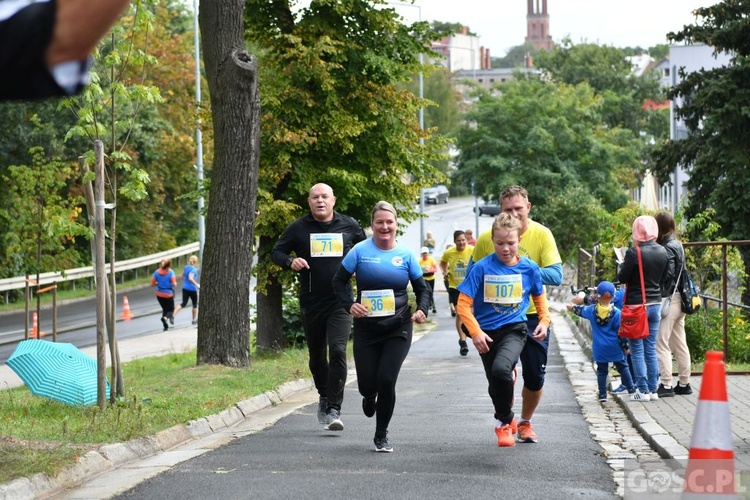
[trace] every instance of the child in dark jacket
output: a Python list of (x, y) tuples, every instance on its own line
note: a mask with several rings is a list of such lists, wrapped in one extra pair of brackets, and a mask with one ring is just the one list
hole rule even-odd
[(594, 304), (584, 306), (571, 303), (567, 305), (568, 310), (590, 321), (592, 330), (593, 358), (597, 365), (597, 374), (599, 401), (606, 401), (607, 397), (606, 385), (609, 368), (609, 363), (613, 363), (621, 377), (622, 383), (630, 394), (635, 392), (634, 382), (628, 366), (627, 360), (619, 341), (618, 332), (620, 325), (620, 310), (612, 304), (615, 294), (615, 289), (613, 283), (606, 281), (601, 281), (597, 287), (598, 302)]

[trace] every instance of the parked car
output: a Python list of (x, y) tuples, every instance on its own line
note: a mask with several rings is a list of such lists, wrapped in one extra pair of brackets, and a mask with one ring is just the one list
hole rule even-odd
[(489, 202), (478, 206), (473, 209), (476, 213), (477, 211), (479, 216), (487, 214), (486, 215), (494, 217), (498, 215), (501, 211), (500, 205), (496, 202)]
[(448, 203), (449, 196), (449, 192), (448, 188), (444, 185), (439, 185), (434, 187), (424, 189), (424, 195), (425, 203), (435, 204), (444, 203)]

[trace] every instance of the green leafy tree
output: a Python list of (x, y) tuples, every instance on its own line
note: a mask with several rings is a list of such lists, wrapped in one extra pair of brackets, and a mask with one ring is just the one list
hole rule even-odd
[(430, 41), (437, 38), (426, 21), (404, 26), (395, 10), (385, 2), (316, 0), (294, 14), (285, 1), (247, 0), (246, 37), (258, 51), (261, 69), (263, 154), (261, 160), (258, 231), (260, 236), (258, 274), (258, 347), (275, 350), (283, 344), (281, 307), (282, 281), (294, 279), (291, 273), (282, 273), (269, 259), (270, 250), (287, 224), (308, 211), (306, 199), (309, 188), (318, 181), (332, 185), (337, 199), (336, 209), (354, 217), (367, 227), (371, 208), (378, 200), (387, 200), (401, 207), (400, 216), (406, 222), (417, 216), (412, 203), (421, 188), (442, 177), (430, 162), (445, 150), (445, 143), (419, 128), (418, 109), (425, 104), (414, 93), (400, 86), (425, 69), (419, 63), (419, 53), (430, 55)]
[[(2, 177), (10, 203), (6, 211), (0, 212), (0, 216), (8, 229), (3, 238), (4, 255), (3, 260), (15, 276), (27, 274), (34, 275), (38, 278), (39, 274), (50, 270), (61, 271), (77, 266), (79, 256), (72, 243), (76, 236), (91, 234), (87, 228), (79, 223), (81, 196), (69, 190), (69, 179), (79, 177), (75, 171), (75, 166), (54, 157), (50, 158), (40, 146), (31, 149), (32, 164), (9, 166), (7, 174)], [(39, 308), (39, 298), (37, 294), (37, 313)]]
[(491, 68), (515, 68), (524, 67), (526, 64), (527, 56), (531, 56), (532, 60), (534, 60), (538, 51), (529, 44), (525, 44), (511, 47), (503, 57), (491, 57)]
[[(147, 172), (150, 180), (147, 194), (134, 200), (124, 196), (118, 198), (117, 233), (117, 253), (120, 258), (130, 258), (167, 249), (197, 239), (195, 204), (196, 181), (193, 138), (195, 122), (195, 82), (193, 52), (192, 13), (187, 12), (183, 3), (171, 0), (154, 5), (141, 3), (124, 15), (110, 36), (105, 37), (95, 58), (95, 89), (106, 89), (102, 99), (107, 109), (117, 114), (117, 147), (127, 154), (138, 175)], [(30, 149), (41, 145), (49, 155), (73, 162), (91, 147), (93, 135), (83, 117), (93, 117), (82, 99), (60, 106), (61, 100), (52, 100), (24, 103), (0, 103), (0, 176), (8, 165), (31, 164)], [(151, 93), (157, 86), (164, 102), (147, 103), (145, 98), (137, 104), (112, 108), (109, 97), (112, 86), (107, 80), (117, 77), (132, 95), (138, 92)], [(95, 119), (100, 127), (100, 137), (108, 143), (112, 143), (112, 132), (102, 132), (114, 122), (98, 109)], [(82, 260), (73, 267), (91, 264), (91, 258), (85, 238), (75, 242)], [(159, 21), (146, 26), (134, 19), (134, 13), (150, 11)], [(204, 129), (206, 161), (211, 159), (210, 126)], [(141, 64), (143, 57), (130, 49), (126, 42), (150, 54), (149, 64)], [(118, 182), (121, 188), (129, 172), (118, 170)], [(5, 191), (0, 191), (0, 207), (6, 206)], [(124, 100), (125, 95), (115, 85), (119, 102)], [(105, 58), (120, 60), (120, 67), (108, 62)], [(133, 89), (131, 84), (141, 84), (141, 89)], [(0, 233), (7, 231), (0, 224)], [(113, 41), (118, 47), (113, 53)], [(74, 134), (67, 133), (76, 127)]]
[(449, 36), (455, 34), (463, 34), (464, 28), (467, 32), (466, 34), (470, 36), (476, 36), (476, 34), (468, 27), (460, 23), (436, 21), (432, 21), (431, 26), (434, 32), (441, 37)]
[[(108, 283), (96, 283), (107, 291), (106, 314), (105, 322), (112, 359), (112, 386), (110, 400), (113, 404), (118, 396), (124, 396), (124, 384), (116, 346), (116, 323), (117, 291), (115, 269), (118, 244), (118, 211), (121, 199), (135, 203), (147, 197), (146, 187), (150, 179), (149, 173), (140, 165), (132, 143), (134, 130), (152, 125), (155, 121), (139, 121), (153, 111), (153, 107), (162, 101), (158, 88), (145, 83), (148, 70), (157, 62), (148, 52), (148, 37), (141, 34), (150, 33), (154, 15), (144, 0), (133, 2), (120, 21), (100, 43), (93, 55), (95, 62), (91, 70), (91, 82), (80, 95), (62, 101), (61, 107), (73, 113), (78, 122), (67, 132), (66, 137), (86, 140), (89, 150), (81, 153), (88, 167), (94, 166), (94, 141), (102, 141), (105, 158), (105, 200), (114, 206), (109, 212), (108, 248), (109, 278)], [(94, 175), (92, 170), (84, 176), (84, 182), (92, 182)], [(142, 137), (145, 144), (150, 141), (147, 131)], [(100, 394), (105, 393), (100, 386)]]
[(575, 85), (586, 82), (603, 98), (602, 111), (606, 123), (611, 127), (619, 127), (629, 129), (638, 135), (644, 128), (647, 112), (642, 107), (647, 99), (662, 100), (664, 93), (660, 90), (658, 76), (653, 72), (648, 72), (642, 76), (637, 76), (631, 72), (631, 66), (622, 50), (614, 47), (587, 43), (576, 45), (567, 38), (550, 51), (540, 51), (535, 58), (535, 66), (554, 81)]
[[(445, 67), (435, 65), (426, 67), (423, 76), (423, 85), (422, 91), (425, 101), (422, 109), (424, 126), (426, 130), (446, 147), (443, 157), (431, 161), (432, 165), (438, 170), (447, 176), (449, 175), (449, 153), (445, 137), (449, 137), (455, 134), (461, 122), (462, 112), (459, 104), (460, 96), (456, 91), (452, 83), (450, 74)], [(413, 75), (413, 79), (405, 86), (411, 92), (419, 96), (419, 75)]]
[[(677, 118), (683, 121), (688, 130), (687, 139), (662, 143), (654, 155), (655, 170), (661, 181), (666, 181), (675, 168), (682, 167), (689, 175), (687, 186), (691, 192), (686, 209), (686, 217), (690, 219), (709, 209), (713, 209), (715, 219), (721, 229), (720, 235), (731, 240), (746, 240), (750, 238), (750, 177), (746, 174), (750, 161), (750, 118), (744, 110), (750, 109), (750, 46), (747, 42), (746, 24), (750, 11), (750, 3), (733, 0), (726, 0), (709, 7), (696, 9), (695, 14), (702, 23), (685, 26), (681, 31), (667, 35), (672, 43), (708, 44), (717, 52), (732, 53), (731, 65), (687, 73), (682, 68), (679, 72), (680, 80), (670, 91), (670, 99), (682, 98), (682, 103), (675, 111)], [(750, 276), (750, 247), (743, 245), (740, 249), (745, 266), (745, 274)], [(745, 282), (743, 302), (750, 303), (750, 289)]]
[[(528, 190), (538, 215), (553, 209), (549, 201), (559, 194), (563, 194), (580, 185), (607, 210), (615, 210), (626, 202), (626, 179), (623, 173), (637, 170), (643, 142), (624, 129), (606, 127), (600, 112), (602, 98), (597, 96), (586, 83), (574, 86), (544, 82), (536, 79), (519, 78), (502, 86), (500, 95), (482, 93), (466, 115), (467, 124), (458, 134), (457, 178), (466, 185), (473, 180), (483, 198), (496, 198), (504, 186), (522, 183)], [(552, 231), (558, 233), (566, 231), (564, 225)]]

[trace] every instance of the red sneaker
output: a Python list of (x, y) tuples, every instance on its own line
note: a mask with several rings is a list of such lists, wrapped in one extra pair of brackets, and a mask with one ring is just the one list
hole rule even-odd
[(495, 428), (495, 432), (497, 437), (498, 447), (511, 447), (515, 446), (514, 431), (513, 433), (512, 424), (507, 424), (502, 426)]
[(518, 423), (518, 433), (517, 438), (518, 442), (527, 443), (538, 443), (538, 438), (536, 434), (533, 430), (532, 425), (530, 421), (526, 421)]

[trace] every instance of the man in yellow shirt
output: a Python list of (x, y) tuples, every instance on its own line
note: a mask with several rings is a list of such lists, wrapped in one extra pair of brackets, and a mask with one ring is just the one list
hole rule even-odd
[(441, 273), (448, 278), (448, 290), (451, 313), (455, 318), (456, 328), (459, 336), (460, 354), (465, 357), (468, 353), (468, 347), (466, 341), (466, 335), (461, 327), (461, 321), (456, 312), (459, 294), (457, 287), (464, 280), (472, 255), (474, 247), (468, 245), (466, 236), (464, 231), (460, 230), (455, 230), (453, 236), (455, 246), (446, 250), (442, 256), (440, 262)]
[[(519, 255), (528, 257), (540, 267), (543, 285), (560, 285), (562, 281), (562, 262), (553, 235), (548, 228), (528, 218), (531, 207), (526, 189), (517, 185), (505, 187), (500, 196), (501, 210), (512, 215), (522, 223), (521, 238), (518, 250)], [(518, 423), (518, 437), (518, 442), (535, 443), (538, 439), (531, 425), (531, 418), (542, 397), (547, 361), (547, 353), (552, 329), (550, 324), (547, 337), (542, 341), (538, 341), (529, 335), (520, 357), (524, 382), (521, 417)], [(482, 233), (477, 240), (472, 256), (472, 262), (476, 262), (495, 252), (490, 230)], [(526, 312), (528, 332), (533, 332), (540, 321), (533, 301)]]

